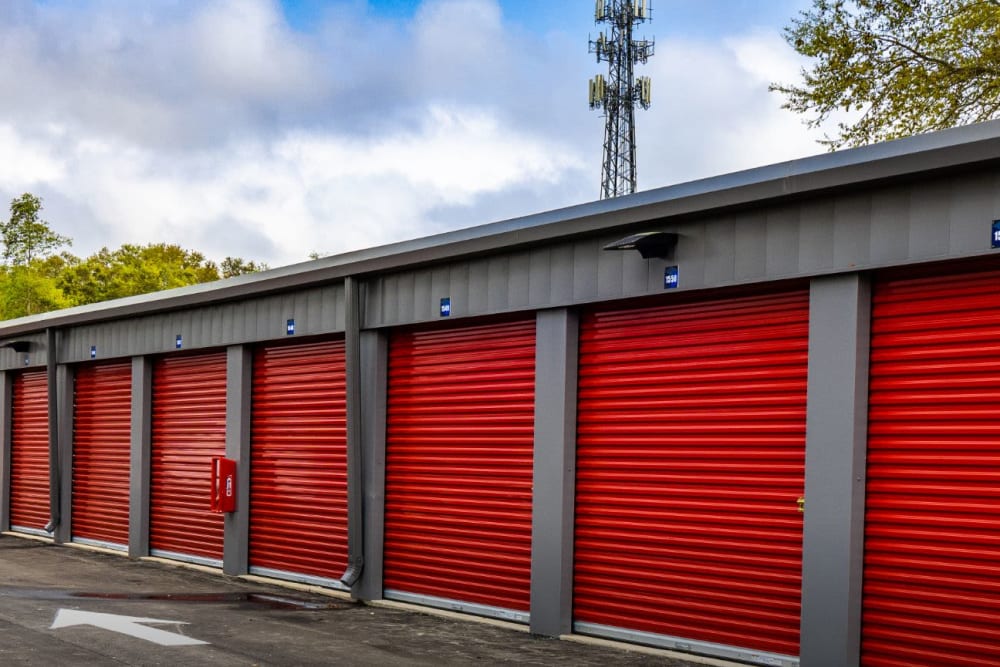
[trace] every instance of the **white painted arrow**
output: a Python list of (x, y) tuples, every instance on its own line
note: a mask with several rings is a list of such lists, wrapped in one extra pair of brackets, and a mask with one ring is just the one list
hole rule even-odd
[(59, 609), (50, 629), (54, 629), (82, 625), (88, 625), (123, 634), (155, 643), (164, 646), (184, 646), (209, 644), (201, 640), (190, 638), (180, 634), (149, 627), (142, 624), (186, 624), (185, 622), (139, 617), (65, 609)]

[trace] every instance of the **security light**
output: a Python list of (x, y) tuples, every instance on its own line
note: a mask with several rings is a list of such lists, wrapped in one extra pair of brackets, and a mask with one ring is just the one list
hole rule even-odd
[(656, 231), (634, 234), (604, 246), (603, 250), (637, 250), (644, 259), (654, 258), (671, 259), (678, 240), (678, 234), (669, 232)]

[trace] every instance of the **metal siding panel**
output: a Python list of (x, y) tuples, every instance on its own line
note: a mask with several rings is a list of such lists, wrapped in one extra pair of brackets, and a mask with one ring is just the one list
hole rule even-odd
[(526, 308), (530, 305), (529, 291), (530, 257), (527, 252), (520, 252), (509, 257), (508, 277), (506, 286), (507, 292), (507, 305), (512, 309)]
[(223, 553), (223, 515), (210, 511), (210, 477), (212, 456), (225, 456), (226, 393), (226, 352), (214, 352), (195, 355), (171, 356), (155, 360), (153, 375), (150, 532), (150, 549), (221, 561)]
[(348, 558), (345, 363), (343, 340), (307, 344), (261, 347), (254, 353), (250, 485), (250, 527), (249, 566), (335, 580), (345, 570)]
[(552, 268), (552, 250), (547, 248), (532, 249), (529, 253), (529, 302), (533, 305), (546, 305), (551, 303), (551, 281), (550, 272)]
[(871, 236), (871, 219), (872, 207), (870, 193), (851, 197), (837, 198), (834, 209), (834, 236), (833, 253), (835, 265), (867, 264), (870, 258)]
[(572, 297), (574, 301), (586, 301), (596, 298), (598, 293), (598, 275), (594, 267), (598, 266), (600, 255), (603, 251), (599, 249), (596, 241), (589, 239), (573, 243), (572, 286)]
[[(648, 262), (640, 257), (633, 251), (608, 251), (598, 253), (596, 265), (596, 296), (605, 299), (613, 299), (622, 297), (623, 276), (627, 266), (634, 271), (636, 267), (646, 268)], [(623, 236), (605, 238), (607, 243), (611, 243)], [(645, 277), (645, 270), (642, 275)]]
[(949, 244), (950, 229), (947, 223), (950, 192), (950, 183), (933, 182), (923, 184), (923, 187), (910, 187), (911, 202), (909, 226), (909, 241), (910, 257), (929, 258), (946, 257)]
[[(473, 311), (473, 299), (477, 297), (471, 282), (469, 263), (462, 262), (452, 266), (449, 275), (449, 286), (447, 294), (442, 294), (438, 298), (446, 296), (451, 297), (451, 313), (456, 316), (464, 316)], [(436, 298), (434, 307), (429, 317), (435, 319), (439, 317), (438, 302)], [(397, 319), (395, 323), (406, 323), (406, 320)]]
[(834, 237), (834, 211), (835, 205), (833, 199), (824, 199), (816, 201), (803, 202), (799, 216), (799, 267), (803, 272), (826, 271), (833, 267)]
[(737, 249), (735, 271), (736, 279), (740, 281), (751, 281), (755, 279), (762, 279), (765, 275), (768, 251), (766, 215), (762, 212), (753, 212), (740, 217), (735, 220), (735, 245)]
[(808, 330), (808, 293), (799, 292), (589, 313), (581, 322), (577, 446), (574, 621), (794, 656), (798, 653), (801, 580), (802, 518), (795, 501), (803, 494)]
[(796, 207), (785, 207), (769, 210), (766, 215), (766, 275), (777, 276), (794, 275), (798, 271), (799, 259), (800, 208)]
[(572, 246), (566, 245), (561, 245), (550, 249), (550, 263), (547, 269), (547, 277), (549, 289), (549, 305), (572, 303), (574, 291), (574, 283), (575, 279), (574, 250)]
[[(465, 307), (460, 311), (456, 311), (453, 301), (453, 313), (464, 315), (480, 314), (487, 311), (486, 306), (489, 297), (488, 264), (486, 260), (479, 259), (470, 261), (465, 265), (465, 278), (469, 296), (465, 302)], [(458, 286), (453, 284), (453, 290), (458, 290)]]
[(914, 279), (877, 283), (874, 293), (870, 391), (862, 644), (863, 665), (915, 665), (949, 667), (995, 664), (1000, 653), (1000, 537), (1000, 427), (996, 409), (1000, 401), (1000, 271)]
[(72, 537), (99, 541), (127, 548), (129, 539), (132, 374), (130, 361), (122, 363), (81, 366), (76, 372), (74, 384), (72, 497)]
[[(705, 266), (705, 283), (709, 285), (732, 283), (735, 279), (735, 261), (736, 251), (734, 222), (732, 218), (724, 218), (714, 221), (710, 234), (706, 223), (705, 251), (706, 255)], [(626, 284), (626, 292), (635, 293), (634, 289)]]
[(872, 225), (870, 235), (870, 260), (877, 264), (884, 264), (905, 260), (909, 254), (909, 234), (908, 229), (910, 214), (910, 198), (908, 189), (896, 188), (873, 193), (871, 207)]
[(981, 226), (967, 224), (971, 220), (990, 221), (997, 217), (998, 210), (995, 203), (997, 179), (993, 174), (973, 174), (960, 181), (954, 182), (949, 207), (949, 236), (950, 242), (949, 253), (953, 255), (974, 254), (984, 248), (987, 236)]
[(509, 271), (509, 257), (505, 255), (490, 257), (487, 263), (488, 283), (488, 296), (486, 304), (486, 312), (506, 312), (509, 307), (508, 301)]
[(13, 530), (24, 529), (43, 531), (50, 518), (49, 442), (47, 372), (43, 370), (19, 373), (15, 376), (13, 384), (10, 467), (10, 523)]
[(659, 292), (663, 291), (663, 277), (665, 267), (669, 265), (679, 265), (681, 286), (688, 288), (702, 287), (705, 283), (705, 259), (707, 226), (703, 223), (697, 223), (690, 226), (688, 232), (680, 236), (673, 260), (653, 259), (645, 262), (651, 269), (655, 267), (655, 273), (654, 280), (650, 286), (652, 290)]
[(529, 610), (534, 386), (535, 319), (519, 322), (397, 333), (390, 340), (387, 432), (384, 585), (388, 589), (511, 610)]
[(433, 270), (425, 269), (416, 273), (414, 284), (413, 303), (416, 314), (422, 315), (428, 312), (435, 312), (438, 308), (432, 295)]

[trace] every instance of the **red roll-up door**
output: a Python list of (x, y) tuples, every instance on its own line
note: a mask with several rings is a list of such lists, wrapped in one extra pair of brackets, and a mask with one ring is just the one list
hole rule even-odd
[(534, 385), (535, 325), (533, 321), (397, 333), (390, 339), (386, 476), (384, 583), (387, 597), (415, 596), (431, 605), (454, 600), (468, 611), (519, 618), (503, 610), (529, 611)]
[(1000, 386), (1000, 271), (893, 281), (875, 284), (873, 305), (862, 639), (862, 664), (873, 666), (975, 666), (1000, 664)]
[(150, 540), (151, 551), (155, 554), (189, 560), (221, 561), (223, 554), (223, 515), (210, 511), (211, 485), (211, 458), (225, 455), (226, 409), (226, 353), (220, 352), (198, 355), (161, 358), (155, 362), (153, 375)]
[(808, 328), (808, 293), (799, 292), (587, 313), (582, 319), (580, 339), (574, 594), (574, 622), (577, 631), (734, 656), (727, 648), (749, 649), (739, 656), (778, 665), (792, 662), (799, 649), (802, 518), (796, 503), (804, 487)]
[(131, 362), (78, 367), (74, 383), (72, 533), (74, 541), (91, 541), (118, 548), (127, 548), (129, 536), (131, 409)]
[(345, 359), (343, 340), (318, 343), (264, 347), (256, 351), (253, 364), (251, 499), (249, 560), (252, 571), (308, 580), (311, 576), (325, 581), (338, 578), (347, 565), (347, 492)]
[(45, 370), (20, 373), (16, 375), (13, 383), (11, 444), (10, 521), (11, 529), (31, 532), (43, 532), (50, 518), (49, 442), (47, 374)]

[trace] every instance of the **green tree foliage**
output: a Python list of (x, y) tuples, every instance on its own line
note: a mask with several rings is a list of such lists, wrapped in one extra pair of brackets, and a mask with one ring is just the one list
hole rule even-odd
[(3, 263), (0, 267), (0, 319), (9, 319), (57, 309), (212, 281), (267, 269), (267, 265), (234, 257), (226, 257), (221, 268), (199, 252), (185, 249), (175, 244), (158, 243), (144, 245), (126, 244), (115, 250), (106, 247), (84, 259), (59, 249), (70, 244), (70, 239), (56, 233), (39, 217), (42, 206), (41, 198), (25, 194), (11, 202), (11, 219), (0, 223), (0, 240), (3, 244)]
[(113, 251), (105, 247), (89, 257), (66, 267), (61, 271), (58, 280), (59, 286), (74, 304), (85, 304), (217, 280), (220, 276), (217, 266), (198, 252), (184, 249), (177, 245), (160, 243), (144, 245), (126, 244)]
[(861, 113), (856, 123), (838, 123), (838, 136), (822, 141), (832, 149), (855, 146), (991, 119), (1000, 112), (1000, 0), (814, 0), (811, 10), (802, 12), (785, 30), (785, 39), (795, 50), (813, 61), (810, 69), (802, 69), (803, 85), (773, 83), (769, 88), (787, 96), (783, 107), (798, 113), (814, 115), (806, 122), (811, 128), (823, 125), (834, 111)]
[(40, 216), (42, 201), (39, 197), (26, 193), (11, 202), (9, 220), (0, 222), (0, 241), (3, 245), (3, 264), (0, 268), (0, 311), (7, 318), (31, 315), (72, 305), (58, 287), (56, 279), (57, 267), (64, 259), (62, 255), (51, 256), (53, 252), (71, 243), (69, 239), (54, 232)]
[(221, 263), (220, 268), (222, 278), (228, 278), (268, 270), (268, 265), (261, 262), (248, 261), (238, 257), (227, 257)]
[(28, 266), (34, 259), (43, 257), (64, 246), (71, 245), (71, 240), (54, 232), (45, 221), (41, 220), (39, 216), (42, 206), (42, 199), (29, 193), (25, 193), (11, 202), (9, 220), (0, 224), (0, 239), (4, 245), (3, 254), (4, 262), (9, 266)]

